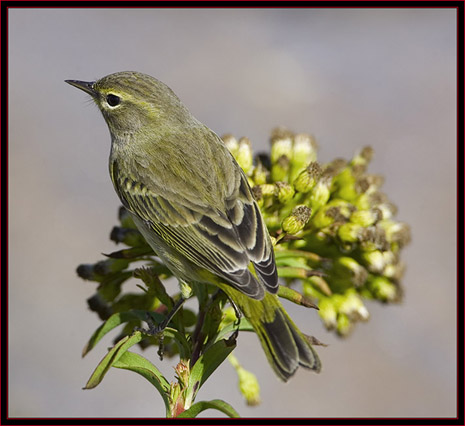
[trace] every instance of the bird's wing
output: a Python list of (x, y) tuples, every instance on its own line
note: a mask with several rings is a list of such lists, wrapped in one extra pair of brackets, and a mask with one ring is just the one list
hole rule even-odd
[[(118, 176), (118, 170), (112, 169), (113, 180), (118, 193), (126, 208), (142, 219), (165, 243), (194, 264), (222, 277), (239, 290), (253, 298), (260, 299), (264, 297), (264, 287), (273, 294), (278, 291), (277, 274), (272, 247), (267, 230), (257, 204), (253, 198), (245, 176), (241, 171), (236, 191), (226, 201), (225, 211), (205, 207), (179, 196), (161, 195), (161, 191), (154, 191), (134, 179)], [(253, 262), (259, 281), (251, 274), (248, 268), (250, 262)]]

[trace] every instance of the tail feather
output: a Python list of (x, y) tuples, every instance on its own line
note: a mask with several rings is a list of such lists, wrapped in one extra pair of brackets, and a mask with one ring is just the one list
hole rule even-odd
[(299, 365), (312, 370), (316, 372), (320, 372), (321, 368), (321, 362), (316, 352), (305, 336), (301, 333), (292, 321), (291, 322), (290, 329), (294, 337), (294, 342), (296, 343), (299, 355)]
[(279, 378), (285, 382), (295, 373), (299, 366), (318, 372), (321, 368), (321, 363), (317, 354), (310, 343), (287, 314), (279, 300), (278, 296), (266, 292), (265, 297), (261, 300), (252, 299), (240, 293), (229, 286), (221, 287), (241, 310), (253, 327), (261, 343), (270, 364)]
[(288, 326), (281, 312), (277, 309), (275, 319), (271, 322), (262, 322), (259, 327), (255, 327), (258, 333), (260, 340), (264, 345), (265, 352), (268, 352), (267, 357), (273, 361), (272, 365), (279, 377), (285, 380), (292, 375), (294, 371), (298, 368), (299, 353), (293, 335)]
[(321, 363), (316, 352), (297, 327), (292, 321), (282, 307), (277, 307), (275, 313), (275, 319), (271, 322), (264, 321), (254, 327), (258, 335), (269, 361), (279, 378), (286, 382), (294, 374), (299, 366), (319, 372), (321, 368)]

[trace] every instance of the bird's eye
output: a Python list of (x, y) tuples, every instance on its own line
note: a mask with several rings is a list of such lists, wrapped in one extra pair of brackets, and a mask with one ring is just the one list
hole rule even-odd
[(112, 94), (108, 94), (106, 98), (106, 100), (109, 106), (114, 107), (120, 104), (121, 103), (121, 99), (119, 96)]

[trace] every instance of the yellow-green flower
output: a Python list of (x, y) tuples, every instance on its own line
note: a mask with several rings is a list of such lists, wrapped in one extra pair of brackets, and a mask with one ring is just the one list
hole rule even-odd
[(291, 200), (294, 195), (295, 192), (293, 187), (287, 183), (283, 182), (276, 182), (276, 190), (278, 199), (280, 203), (284, 204)]
[(296, 234), (303, 229), (309, 220), (311, 215), (311, 209), (305, 205), (296, 206), (292, 211), (291, 215), (285, 218), (282, 224), (282, 227), (284, 231), (290, 234)]
[(320, 178), (322, 171), (320, 165), (316, 162), (312, 162), (300, 172), (293, 182), (294, 187), (297, 191), (302, 193), (306, 193), (312, 190)]
[(237, 152), (236, 156), (236, 160), (243, 170), (248, 176), (252, 168), (253, 162), (253, 156), (252, 152), (251, 143), (249, 139), (244, 137), (239, 140)]
[(294, 141), (291, 162), (291, 169), (289, 178), (291, 183), (295, 179), (300, 172), (309, 164), (316, 161), (317, 157), (317, 144), (315, 140), (311, 135), (305, 133), (301, 133), (294, 136)]
[(235, 369), (238, 376), (239, 382), (239, 389), (241, 393), (244, 397), (246, 401), (247, 405), (254, 406), (260, 404), (260, 387), (257, 379), (255, 375), (241, 366), (237, 358), (232, 354), (227, 357)]
[(285, 156), (292, 159), (293, 136), (294, 136), (292, 132), (284, 128), (277, 128), (273, 130), (271, 137), (271, 163), (273, 164), (277, 162), (280, 157)]

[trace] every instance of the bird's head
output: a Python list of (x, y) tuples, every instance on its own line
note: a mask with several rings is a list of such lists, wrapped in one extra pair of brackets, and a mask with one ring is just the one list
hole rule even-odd
[(160, 81), (148, 75), (137, 72), (128, 71), (111, 74), (96, 81), (65, 80), (66, 82), (82, 90), (90, 95), (102, 113), (114, 139), (124, 138), (127, 134), (133, 134), (144, 128), (144, 131), (157, 132), (163, 132), (165, 128), (172, 127), (169, 123), (186, 121), (190, 114), (170, 88)]

